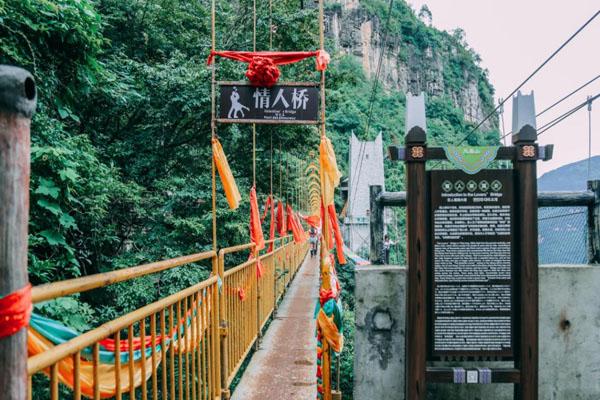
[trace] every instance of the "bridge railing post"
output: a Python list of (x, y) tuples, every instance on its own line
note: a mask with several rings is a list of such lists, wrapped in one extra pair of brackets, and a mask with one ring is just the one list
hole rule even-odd
[[(222, 379), (222, 364), (223, 358), (221, 353), (222, 347), (220, 339), (221, 339), (221, 323), (222, 319), (221, 312), (221, 301), (224, 296), (222, 294), (218, 283), (213, 287), (211, 295), (212, 297), (210, 302), (213, 313), (211, 327), (212, 344), (213, 359), (219, 365), (216, 365), (212, 368), (214, 372), (213, 382), (215, 394), (217, 394), (219, 398), (221, 397)], [(215, 254), (212, 258), (212, 272), (213, 276), (220, 277), (220, 268), (219, 255)]]
[[(255, 292), (256, 300), (255, 304), (256, 310), (256, 333), (255, 350), (259, 350), (262, 335), (261, 326), (262, 317), (261, 316), (261, 309), (260, 305), (261, 297), (261, 280), (258, 274), (255, 274), (256, 289)], [(258, 269), (260, 260), (260, 251), (255, 247), (254, 253), (255, 257), (254, 263), (255, 269)]]
[(592, 180), (588, 182), (588, 189), (594, 193), (594, 203), (589, 207), (588, 212), (589, 213), (588, 218), (589, 262), (591, 264), (600, 264), (600, 180)]
[(370, 255), (369, 259), (372, 264), (381, 264), (381, 254), (383, 241), (384, 223), (383, 219), (384, 211), (384, 207), (378, 201), (378, 197), (382, 192), (382, 186), (380, 185), (369, 186), (370, 192)]
[(221, 290), (218, 295), (219, 299), (219, 335), (220, 357), (219, 361), (220, 365), (220, 380), (221, 392), (220, 399), (227, 400), (230, 398), (230, 394), (228, 386), (228, 375), (229, 371), (228, 360), (229, 359), (227, 342), (228, 338), (228, 328), (229, 324), (226, 306), (225, 304), (226, 294), (224, 272), (224, 251), (220, 250), (218, 254), (218, 274), (221, 284)]
[[(30, 125), (36, 102), (36, 88), (32, 76), (26, 71), (19, 68), (0, 65), (0, 299), (25, 288), (28, 284), (27, 259), (29, 203), (30, 152)], [(20, 329), (16, 332), (0, 339), (0, 397), (9, 400), (19, 400), (27, 398), (28, 387), (26, 329)]]

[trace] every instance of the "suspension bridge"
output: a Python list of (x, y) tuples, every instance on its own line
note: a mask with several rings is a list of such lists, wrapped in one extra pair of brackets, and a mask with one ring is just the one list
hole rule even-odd
[[(325, 49), (323, 0), (319, 0), (319, 43), (318, 50), (289, 52), (256, 51), (257, 9), (253, 1), (253, 51), (218, 50), (216, 46), (216, 6), (212, 0), (212, 44), (208, 63), (211, 67), (212, 225), (212, 250), (78, 278), (31, 287), (27, 275), (27, 238), (29, 178), (30, 126), (37, 95), (34, 79), (21, 68), (0, 67), (0, 294), (0, 395), (9, 399), (62, 398), (168, 399), (192, 400), (288, 398), (341, 399), (334, 362), (343, 347), (340, 285), (334, 265), (346, 263), (334, 199), (340, 176), (332, 144), (325, 131), (325, 72), (330, 59)], [(391, 158), (408, 162), (408, 192), (382, 193), (379, 187), (371, 188), (371, 258), (374, 263), (383, 234), (382, 217), (385, 206), (407, 206), (409, 218), (408, 348), (407, 397), (424, 400), (426, 382), (464, 383), (474, 370), (480, 383), (513, 383), (522, 399), (537, 399), (538, 357), (538, 300), (536, 228), (538, 205), (586, 207), (588, 216), (590, 264), (599, 262), (600, 201), (597, 180), (585, 192), (536, 195), (534, 161), (550, 159), (553, 147), (536, 145), (536, 138), (586, 106), (591, 113), (591, 105), (600, 95), (593, 96), (537, 129), (535, 119), (596, 80), (598, 75), (525, 122), (517, 120), (517, 129), (502, 136), (513, 135), (515, 145), (479, 150), (514, 164), (521, 197), (515, 208), (520, 222), (517, 237), (525, 243), (517, 255), (525, 273), (516, 288), (523, 305), (518, 316), (521, 348), (506, 350), (506, 358), (516, 362), (514, 368), (456, 368), (427, 366), (427, 356), (426, 283), (428, 255), (424, 250), (431, 239), (424, 222), (429, 217), (425, 161), (445, 162), (453, 158), (445, 148), (427, 148), (423, 97), (421, 115), (407, 114), (407, 147), (391, 146)], [(209, 272), (206, 279), (83, 332), (31, 311), (34, 305), (64, 297), (104, 289), (112, 285), (129, 284), (142, 277), (155, 277), (176, 269), (201, 269)], [(272, 179), (262, 218), (256, 194), (256, 147), (257, 123), (281, 123), (314, 125), (319, 136), (318, 161), (308, 162), (303, 172), (306, 186), (298, 189), (296, 203), (275, 199)], [(221, 248), (217, 239), (217, 178), (221, 182), (230, 210), (238, 209), (241, 197), (217, 134), (219, 123), (244, 123), (252, 126), (252, 188), (250, 192), (250, 242)], [(278, 83), (279, 66), (292, 63), (314, 57), (320, 82)], [(217, 80), (216, 58), (224, 58), (248, 64), (246, 76), (252, 84)], [(509, 94), (509, 99), (596, 17), (598, 12)], [(276, 119), (259, 110), (278, 104), (286, 109), (292, 107), (299, 116)], [(317, 257), (310, 257), (307, 226), (322, 229)], [(494, 189), (481, 181), (469, 191), (496, 192), (515, 182), (507, 178)], [(502, 108), (503, 101), (461, 139), (459, 145)], [(382, 61), (382, 51), (368, 111), (368, 132)], [(444, 183), (444, 191), (464, 192), (464, 182)], [(376, 328), (380, 331), (390, 330), (394, 324), (383, 316)], [(217, 112), (218, 88), (230, 106)], [(269, 217), (268, 237), (264, 237), (262, 224)], [(306, 110), (308, 102), (317, 102), (320, 108)], [(272, 99), (267, 89), (279, 85)], [(385, 38), (392, 8), (390, 0)], [(359, 153), (358, 175), (363, 160)]]

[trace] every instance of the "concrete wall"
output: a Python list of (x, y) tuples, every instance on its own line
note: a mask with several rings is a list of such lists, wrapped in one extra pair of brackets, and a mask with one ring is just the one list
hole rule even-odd
[(406, 301), (405, 284), (406, 275), (405, 268), (397, 266), (370, 266), (356, 266), (355, 309), (355, 322), (354, 395), (355, 399), (397, 400), (403, 398), (404, 388), (404, 372), (405, 346), (404, 342)]
[[(600, 266), (549, 265), (540, 267), (540, 400), (600, 400)], [(355, 399), (404, 399), (404, 341), (406, 268), (397, 266), (365, 266), (356, 268)], [(446, 385), (428, 385), (429, 400), (498, 400), (513, 399), (513, 385)], [(391, 330), (378, 330), (373, 315), (382, 310), (388, 310)], [(461, 366), (483, 366), (491, 364), (479, 363), (462, 363)], [(495, 366), (504, 365), (496, 362)]]

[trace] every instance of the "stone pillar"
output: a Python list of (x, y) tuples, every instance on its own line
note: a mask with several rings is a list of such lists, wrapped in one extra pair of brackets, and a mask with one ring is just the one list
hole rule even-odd
[(367, 266), (356, 266), (355, 275), (356, 279), (355, 294), (356, 311), (355, 318), (354, 399), (403, 400), (405, 387), (404, 377), (405, 349), (405, 340), (404, 336), (406, 300), (405, 286), (406, 282), (406, 268), (398, 266)]

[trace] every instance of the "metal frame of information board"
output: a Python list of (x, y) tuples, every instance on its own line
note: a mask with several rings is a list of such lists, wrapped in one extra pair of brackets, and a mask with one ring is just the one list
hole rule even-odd
[[(514, 383), (514, 399), (525, 400), (538, 400), (538, 356), (539, 306), (538, 302), (537, 191), (536, 161), (541, 159), (546, 160), (552, 157), (552, 146), (539, 147), (536, 143), (535, 117), (522, 124), (528, 111), (527, 106), (533, 111), (533, 96), (518, 96), (515, 100), (515, 109), (521, 113), (513, 113), (519, 117), (513, 138), (513, 146), (499, 148), (496, 159), (512, 161), (514, 173), (515, 204), (513, 221), (514, 237), (513, 255), (516, 265), (514, 269), (514, 300), (513, 309), (516, 314), (512, 328), (513, 339), (514, 368), (490, 368), (491, 383)], [(430, 212), (430, 189), (426, 167), (426, 161), (447, 159), (443, 148), (427, 148), (425, 127), (424, 100), (418, 98), (415, 118), (415, 97), (407, 96), (407, 128), (404, 147), (390, 146), (390, 159), (395, 160), (404, 160), (406, 165), (407, 276), (406, 360), (406, 400), (426, 400), (427, 383), (456, 383), (456, 368), (428, 367), (429, 357), (428, 316), (430, 303), (429, 286), (432, 246)]]

